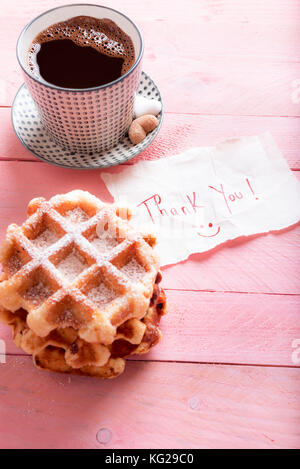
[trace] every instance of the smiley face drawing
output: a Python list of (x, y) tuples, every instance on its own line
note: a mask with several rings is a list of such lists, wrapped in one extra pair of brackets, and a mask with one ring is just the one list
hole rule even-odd
[[(217, 236), (220, 232), (220, 226), (217, 227), (217, 230), (216, 227), (211, 222), (207, 224), (209, 225), (200, 225), (201, 232), (197, 231), (197, 234), (202, 237), (209, 238)], [(206, 229), (208, 226), (208, 230), (206, 233)]]

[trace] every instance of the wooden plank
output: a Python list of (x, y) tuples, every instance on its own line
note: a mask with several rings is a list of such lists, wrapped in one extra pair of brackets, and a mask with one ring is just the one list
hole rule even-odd
[[(7, 356), (5, 365), (0, 354), (0, 448), (21, 448), (300, 448), (299, 364), (292, 359), (293, 345), (300, 337), (299, 306), (299, 231), (299, 227), (279, 234), (235, 241), (208, 254), (193, 256), (186, 262), (164, 269), (164, 281), (170, 304), (170, 313), (162, 320), (163, 342), (141, 360), (130, 359), (125, 374), (116, 381), (107, 382), (40, 372), (33, 368), (30, 357)], [(163, 95), (166, 112), (164, 127), (158, 138), (140, 157), (150, 159), (173, 154), (195, 145), (211, 145), (229, 137), (271, 131), (293, 169), (299, 169), (299, 118), (286, 116), (299, 116), (300, 88), (300, 43), (299, 34), (300, 4), (298, 0), (257, 0), (238, 2), (231, 0), (188, 0), (184, 1), (138, 0), (114, 0), (112, 7), (119, 9), (136, 21), (144, 34), (146, 46), (143, 68), (157, 83)], [(86, 189), (107, 200), (111, 200), (100, 179), (100, 171), (76, 172), (51, 167), (42, 163), (3, 160), (35, 160), (14, 137), (10, 122), (10, 109), (0, 109), (0, 187), (1, 239), (8, 223), (23, 221), (27, 202), (34, 196), (47, 196), (76, 188)], [(30, 4), (15, 0), (5, 1), (2, 7), (0, 35), (2, 47), (0, 53), (0, 106), (10, 106), (22, 78), (15, 56), (15, 45), (19, 32), (26, 23), (41, 12), (61, 4), (60, 0), (31, 0)], [(0, 353), (5, 340), (7, 353), (21, 353), (12, 344), (9, 329), (0, 325)], [(209, 362), (228, 363), (224, 365), (208, 364)]]
[[(182, 58), (179, 65), (178, 59), (173, 56), (168, 59), (160, 56), (148, 65), (146, 60), (143, 68), (157, 84), (162, 94), (166, 110), (170, 112), (197, 113), (207, 115), (226, 115), (245, 116), (249, 115), (276, 116), (300, 116), (299, 105), (300, 95), (298, 78), (300, 74), (300, 62), (278, 63), (272, 63), (258, 62), (254, 60), (244, 61), (239, 60), (233, 61), (227, 58), (195, 60)], [(0, 69), (0, 102), (2, 106), (10, 106), (17, 91), (23, 80), (17, 67), (8, 73)], [(182, 73), (178, 74), (178, 67), (182, 68)]]
[[(145, 39), (146, 47), (145, 59), (154, 59), (153, 54), (170, 56), (172, 52), (181, 57), (213, 57), (252, 58), (270, 61), (295, 61), (300, 60), (298, 28), (298, 24), (300, 17), (300, 8), (297, 0), (272, 0), (245, 2), (238, 3), (233, 1), (221, 0), (213, 3), (209, 0), (187, 0), (184, 4), (178, 0), (172, 1), (145, 0), (141, 6), (134, 0), (126, 1), (126, 6), (122, 0), (114, 0), (113, 7), (122, 11), (136, 22), (141, 30)], [(12, 51), (17, 35), (28, 22), (47, 9), (62, 5), (59, 0), (48, 0), (43, 2), (36, 0), (25, 6), (20, 0), (13, 0), (6, 5), (2, 15), (3, 21), (3, 28), (0, 35), (7, 42), (8, 52)], [(8, 53), (3, 49), (2, 54)]]
[(174, 57), (168, 61), (157, 61), (157, 67), (153, 65), (148, 71), (160, 87), (167, 111), (197, 113), (211, 115), (245, 115), (292, 116), (300, 116), (297, 81), (300, 74), (300, 63), (272, 63), (258, 62), (254, 60), (244, 61), (239, 60), (233, 61), (223, 58), (212, 60), (198, 60), (195, 64), (188, 60), (181, 59), (181, 68), (183, 72), (178, 75), (178, 61)]
[[(299, 234), (300, 226), (280, 233), (232, 241), (208, 253), (192, 255), (187, 261), (180, 264), (164, 268), (165, 288), (192, 290), (234, 291), (241, 292), (299, 294), (300, 275)], [(100, 176), (101, 171), (77, 171), (58, 168), (43, 163), (21, 162), (0, 162), (1, 183), (0, 188), (0, 211), (1, 215), (0, 240), (4, 237), (7, 225), (11, 223), (23, 223), (27, 204), (33, 197), (42, 196), (48, 198), (57, 193), (63, 193), (75, 189), (82, 189), (90, 191), (104, 200), (108, 201), (112, 200)], [(120, 167), (109, 170), (119, 171)], [(298, 179), (300, 174), (296, 172)]]
[[(294, 366), (300, 366), (292, 357), (294, 350), (292, 342), (300, 338), (300, 321), (299, 317), (300, 295), (276, 295), (190, 292), (168, 290), (167, 294), (169, 309), (168, 315), (162, 318), (161, 327), (163, 334), (163, 341), (148, 354), (139, 357), (144, 360), (175, 361), (211, 363), (229, 363), (254, 365), (258, 364)], [(0, 339), (6, 342), (6, 354), (25, 354), (12, 343), (10, 327), (0, 324)]]
[[(145, 19), (145, 11), (147, 11), (147, 19), (152, 21), (156, 19), (173, 20), (195, 20), (195, 9), (199, 15), (199, 21), (204, 22), (209, 20), (221, 23), (241, 23), (247, 25), (248, 23), (264, 24), (266, 28), (276, 25), (280, 25), (287, 28), (287, 21), (291, 26), (295, 26), (300, 13), (298, 0), (264, 0), (264, 2), (257, 0), (238, 2), (234, 0), (216, 0), (212, 2), (211, 0), (187, 0), (184, 4), (177, 0), (172, 1), (172, 9), (169, 1), (160, 2), (160, 0), (144, 0), (143, 4), (134, 0), (127, 0), (125, 6), (123, 0), (114, 0), (113, 8), (117, 9), (130, 16), (136, 20), (138, 18)], [(47, 10), (61, 5), (60, 0), (31, 0), (30, 5), (24, 5), (18, 0), (4, 0), (4, 11), (8, 16), (20, 17), (28, 21), (35, 15)], [(16, 11), (16, 6), (20, 7)]]
[(299, 294), (300, 276), (299, 239), (300, 229), (299, 225), (281, 233), (271, 234), (228, 242), (225, 246), (219, 247), (213, 252), (193, 255), (186, 261), (180, 264), (180, 269), (175, 265), (164, 268), (165, 283), (169, 288), (197, 290), (224, 291)]
[[(127, 163), (132, 164), (141, 159), (156, 159), (178, 153), (194, 146), (205, 146), (214, 145), (228, 138), (249, 135), (254, 135), (266, 132), (271, 132), (292, 169), (300, 169), (300, 157), (299, 153), (300, 141), (300, 119), (291, 117), (212, 116), (176, 114), (166, 112), (162, 128), (159, 134), (152, 144), (136, 158)], [(13, 159), (39, 161), (24, 148), (15, 135), (11, 123), (10, 108), (0, 108), (0, 160)]]
[(299, 400), (300, 370), (294, 369), (166, 363), (130, 362), (124, 374), (115, 381), (99, 381), (94, 379), (43, 373), (34, 369), (28, 358), (9, 357), (7, 364), (1, 364), (0, 387), (0, 428), (1, 448), (76, 448), (80, 449), (123, 448), (267, 448), (300, 448), (300, 405)]
[[(144, 68), (157, 82), (163, 94), (166, 106), (169, 111), (207, 114), (260, 115), (299, 116), (299, 95), (297, 81), (300, 75), (298, 23), (300, 8), (295, 0), (288, 1), (278, 0), (276, 8), (271, 0), (262, 5), (257, 1), (237, 9), (235, 3), (223, 0), (216, 4), (206, 1), (199, 7), (199, 2), (190, 0), (187, 5), (180, 2), (162, 7), (160, 2), (148, 2), (151, 15), (145, 20), (144, 10), (136, 9), (135, 1), (126, 5), (126, 13), (140, 24), (147, 46), (144, 61)], [(6, 64), (0, 71), (0, 105), (10, 105), (22, 78), (15, 56), (15, 42), (22, 27), (36, 15), (45, 9), (55, 6), (57, 2), (44, 1), (42, 8), (40, 2), (36, 2), (27, 9), (19, 0), (15, 0), (6, 8), (0, 33), (1, 43), (5, 44), (0, 53), (1, 62)], [(125, 9), (123, 2), (116, 2), (115, 8)], [(261, 20), (257, 20), (259, 10), (263, 16)]]

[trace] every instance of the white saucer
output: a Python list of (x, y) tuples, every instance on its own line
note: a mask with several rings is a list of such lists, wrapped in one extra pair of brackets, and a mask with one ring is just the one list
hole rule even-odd
[[(24, 83), (18, 91), (13, 103), (12, 110), (12, 123), (17, 136), (26, 149), (36, 157), (47, 163), (67, 168), (80, 169), (97, 169), (117, 165), (126, 162), (144, 150), (152, 141), (158, 133), (162, 122), (163, 114), (163, 107), (161, 112), (157, 117), (159, 120), (159, 126), (152, 132), (138, 145), (132, 145), (127, 136), (115, 146), (103, 153), (96, 153), (82, 154), (69, 151), (56, 144), (48, 134), (39, 117), (36, 106)], [(156, 85), (149, 76), (142, 72), (141, 80), (138, 90), (138, 94), (148, 98), (154, 98), (162, 101), (160, 93)]]

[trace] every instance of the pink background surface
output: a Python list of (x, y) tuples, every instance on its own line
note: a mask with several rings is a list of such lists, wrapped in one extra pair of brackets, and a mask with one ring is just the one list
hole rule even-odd
[[(6, 364), (0, 364), (0, 448), (300, 448), (300, 355), (293, 346), (298, 338), (300, 348), (300, 286), (299, 226), (279, 234), (271, 234), (231, 243), (208, 254), (194, 255), (186, 262), (164, 269), (163, 285), (169, 298), (170, 310), (162, 322), (163, 342), (141, 360), (131, 359), (123, 376), (110, 382), (41, 372), (33, 368), (30, 358), (13, 345), (9, 328), (0, 325), (0, 338), (6, 342)], [(300, 119), (300, 2), (296, 0), (184, 0), (112, 0), (108, 6), (119, 9), (132, 18), (141, 28), (146, 44), (143, 69), (155, 80), (163, 96), (166, 110), (163, 127), (157, 139), (135, 160), (160, 158), (193, 146), (214, 144), (225, 138), (270, 131), (297, 177), (300, 166)], [(48, 196), (76, 188), (88, 190), (107, 200), (109, 196), (100, 178), (100, 171), (73, 171), (52, 167), (36, 160), (18, 141), (13, 132), (10, 120), (10, 106), (22, 79), (15, 56), (15, 45), (19, 32), (28, 21), (45, 10), (64, 3), (56, 0), (4, 0), (1, 4), (0, 37), (0, 179), (0, 234), (2, 239), (9, 223), (23, 221), (27, 202), (35, 196)]]

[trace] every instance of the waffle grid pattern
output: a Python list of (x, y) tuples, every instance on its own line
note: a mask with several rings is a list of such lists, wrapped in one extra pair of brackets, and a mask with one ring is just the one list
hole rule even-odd
[(12, 225), (8, 228), (7, 237), (1, 248), (1, 259), (5, 276), (0, 284), (0, 304), (9, 311), (16, 312), (21, 308), (28, 313), (26, 320), (29, 330), (40, 339), (47, 337), (56, 331), (69, 329), (76, 332), (76, 345), (71, 352), (67, 350), (64, 355), (70, 354), (69, 363), (76, 368), (82, 367), (82, 357), (84, 349), (94, 357), (86, 363), (102, 367), (109, 361), (113, 350), (113, 342), (124, 339), (131, 344), (140, 344), (145, 333), (146, 327), (142, 320), (151, 309), (159, 268), (159, 261), (152, 248), (153, 238), (144, 238), (130, 227), (128, 220), (130, 216), (129, 212), (119, 207), (104, 204), (91, 194), (81, 191), (74, 191), (68, 194), (53, 197), (48, 203), (44, 198), (33, 199), (28, 207), (28, 218), (22, 226)]
[(57, 329), (44, 338), (37, 336), (28, 326), (26, 322), (27, 312), (21, 309), (13, 313), (0, 307), (0, 321), (11, 327), (15, 344), (33, 357), (33, 362), (37, 368), (44, 370), (90, 376), (100, 378), (114, 378), (118, 376), (124, 371), (127, 357), (133, 354), (145, 354), (161, 340), (161, 333), (158, 326), (162, 315), (166, 313), (166, 299), (163, 290), (159, 289), (159, 294), (154, 304), (150, 306), (143, 320), (139, 322), (139, 328), (143, 325), (141, 342), (137, 344), (132, 344), (131, 339), (136, 338), (136, 320), (130, 320), (122, 326), (122, 332), (118, 334), (114, 343), (109, 347), (111, 355), (106, 363), (102, 365), (102, 356), (97, 345), (86, 343), (79, 338), (77, 333), (73, 328)]

